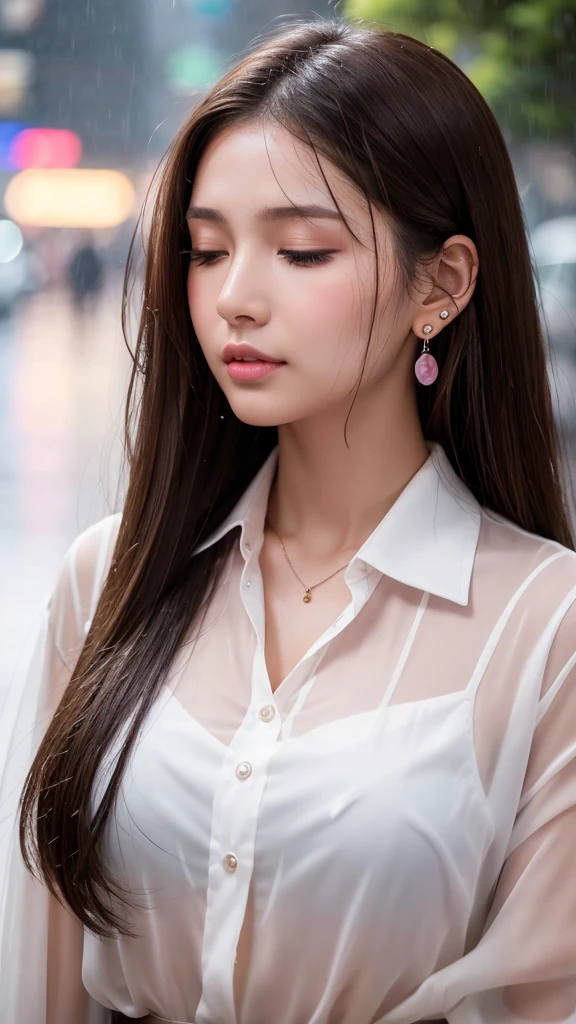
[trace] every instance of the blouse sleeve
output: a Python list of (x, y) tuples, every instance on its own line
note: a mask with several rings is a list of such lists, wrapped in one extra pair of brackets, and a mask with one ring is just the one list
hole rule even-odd
[(0, 717), (0, 982), (1, 1020), (5, 1024), (107, 1024), (111, 1012), (91, 998), (82, 983), (83, 926), (24, 866), (18, 840), (18, 801), (28, 768), (68, 682), (81, 649), (111, 555), (112, 543), (120, 516), (109, 516), (79, 536), (67, 551), (52, 595), (41, 607), (32, 626), (33, 644), (23, 685), (14, 677)]
[[(449, 1024), (576, 1024), (576, 614), (573, 606), (554, 638), (538, 700), (529, 759), (518, 808), (503, 865), (480, 941), (458, 964), (459, 976), (443, 1009)], [(468, 993), (458, 1000), (458, 988)]]

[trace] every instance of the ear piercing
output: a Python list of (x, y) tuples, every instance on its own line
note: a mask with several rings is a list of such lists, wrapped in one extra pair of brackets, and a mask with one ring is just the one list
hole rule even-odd
[[(428, 339), (426, 336), (423, 340), (423, 346), (422, 351), (415, 364), (414, 370), (416, 377), (421, 384), (425, 386), (429, 386), (437, 379), (438, 373), (438, 365), (434, 356), (430, 353)], [(427, 323), (423, 328), (423, 332), (427, 337), (433, 330), (433, 326)], [(439, 315), (441, 319), (445, 320), (449, 315), (449, 310), (443, 309)]]

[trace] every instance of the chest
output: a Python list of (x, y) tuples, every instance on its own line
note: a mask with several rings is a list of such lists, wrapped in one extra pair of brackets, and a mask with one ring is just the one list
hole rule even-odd
[(263, 581), (265, 612), (265, 659), (273, 693), (309, 649), (350, 603), (351, 593), (344, 579), (344, 570), (317, 586), (313, 586), (336, 570), (339, 566), (313, 565), (307, 572), (307, 567), (295, 566), (297, 573), (307, 587), (311, 587), (311, 601), (303, 602), (305, 589), (296, 577), (278, 543), (266, 535), (259, 559), (259, 563)]

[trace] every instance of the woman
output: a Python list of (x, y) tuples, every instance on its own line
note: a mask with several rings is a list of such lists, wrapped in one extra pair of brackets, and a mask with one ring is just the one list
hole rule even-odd
[(401, 1024), (436, 1019), (461, 1024), (575, 1020), (576, 889), (572, 867), (576, 817), (576, 561), (561, 480), (533, 279), (519, 199), (506, 147), (489, 108), (466, 77), (446, 56), (404, 35), (318, 19), (265, 41), (222, 78), (195, 109), (170, 148), (156, 196), (148, 243), (142, 314), (127, 407), (127, 436), (137, 394), (139, 414), (124, 508), (81, 534), (71, 546), (46, 613), (21, 708), (8, 714), (12, 736), (4, 774), (4, 818), (17, 821), (4, 862), (2, 977), (3, 1024), (91, 1024), (126, 1019), (224, 1024)]

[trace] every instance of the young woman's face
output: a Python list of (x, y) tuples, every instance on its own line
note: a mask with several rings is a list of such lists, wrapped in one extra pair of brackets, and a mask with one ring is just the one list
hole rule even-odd
[[(334, 166), (320, 158), (326, 178), (353, 232), (361, 240), (357, 242), (339, 216), (310, 150), (283, 129), (234, 126), (213, 139), (201, 158), (193, 186), (187, 220), (192, 250), (187, 293), (193, 326), (208, 364), (238, 418), (252, 425), (268, 426), (294, 422), (326, 411), (347, 412), (362, 369), (376, 285), (374, 248), (369, 210), (364, 200)], [(393, 377), (408, 381), (414, 358), (414, 339), (407, 343), (416, 306), (404, 295), (397, 301), (398, 284), (390, 234), (384, 216), (374, 209), (380, 262), (380, 298), (358, 401), (375, 390), (383, 392)], [(247, 342), (284, 365), (259, 380), (234, 380), (222, 353), (229, 342)], [(293, 203), (300, 207), (317, 203), (337, 216), (260, 216), (265, 208), (288, 207)], [(218, 220), (206, 215), (206, 208), (218, 211)], [(306, 262), (306, 254), (320, 253), (316, 261)], [(212, 254), (208, 261), (195, 253)]]

